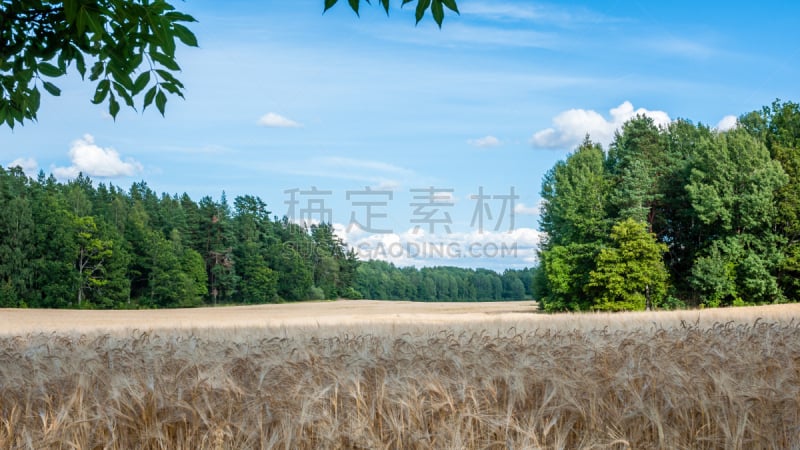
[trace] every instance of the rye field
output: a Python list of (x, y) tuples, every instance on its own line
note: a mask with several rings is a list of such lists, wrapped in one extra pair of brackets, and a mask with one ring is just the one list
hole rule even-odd
[(84, 311), (0, 310), (0, 449), (680, 449), (800, 449), (800, 305), (671, 312), (563, 315), (538, 314), (534, 302), (429, 304), (401, 302), (341, 301), (264, 306), (155, 311)]

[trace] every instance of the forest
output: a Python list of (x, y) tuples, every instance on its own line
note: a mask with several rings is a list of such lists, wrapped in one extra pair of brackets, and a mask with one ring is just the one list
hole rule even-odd
[(101, 182), (95, 187), (89, 178), (81, 176), (63, 184), (41, 172), (35, 181), (16, 168), (0, 169), (0, 280), (0, 307), (135, 308), (188, 307), (209, 304), (259, 303), (353, 296), (351, 290), (358, 263), (354, 252), (348, 250), (327, 223), (306, 228), (285, 220), (271, 219), (265, 203), (259, 198), (247, 195), (234, 198), (231, 209), (224, 192), (218, 202), (207, 196), (195, 202), (187, 195), (158, 195), (143, 182), (134, 183), (128, 191)]
[(724, 132), (680, 119), (661, 129), (650, 119), (641, 115), (623, 125), (606, 151), (587, 136), (582, 145), (547, 173), (542, 183), (543, 207), (539, 225), (547, 237), (540, 247), (540, 262), (534, 277), (534, 291), (545, 310), (642, 310), (647, 308), (702, 307), (779, 303), (800, 300), (800, 107), (796, 103), (777, 100), (770, 105), (739, 117), (737, 127)]
[(196, 202), (187, 195), (157, 195), (144, 181), (135, 183), (126, 191), (104, 182), (96, 185), (84, 175), (62, 184), (41, 171), (36, 179), (28, 178), (19, 167), (0, 168), (0, 281), (0, 307), (77, 308), (157, 308), (349, 298), (396, 299), (431, 301), (520, 300), (530, 296), (532, 271), (508, 271), (502, 275), (492, 271), (454, 268), (400, 268), (378, 261), (359, 262), (356, 253), (336, 236), (330, 223), (305, 227), (271, 215), (262, 199), (248, 195), (236, 197), (230, 206), (224, 192), (218, 202), (207, 196)]

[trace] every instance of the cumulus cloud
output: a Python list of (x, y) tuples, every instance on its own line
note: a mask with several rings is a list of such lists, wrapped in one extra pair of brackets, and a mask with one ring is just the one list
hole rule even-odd
[(143, 170), (142, 164), (128, 157), (124, 162), (117, 151), (112, 148), (102, 148), (95, 144), (93, 136), (87, 134), (72, 143), (69, 153), (72, 165), (67, 167), (57, 167), (53, 169), (53, 174), (59, 178), (74, 178), (80, 173), (90, 176), (107, 178), (132, 176)]
[(672, 122), (669, 116), (665, 111), (649, 110), (642, 108), (635, 109), (628, 100), (617, 107), (610, 110), (610, 115), (608, 119), (596, 111), (580, 109), (571, 109), (558, 114), (553, 120), (553, 126), (539, 131), (534, 134), (530, 141), (533, 146), (539, 148), (562, 149), (571, 149), (580, 144), (588, 132), (593, 142), (598, 142), (607, 147), (612, 141), (615, 133), (624, 123), (638, 115), (642, 115), (652, 118), (656, 126), (664, 126)]
[(27, 176), (33, 176), (37, 174), (39, 167), (37, 161), (33, 158), (22, 158), (22, 157), (14, 160), (7, 164), (7, 167), (20, 167), (24, 171)]
[(467, 140), (467, 144), (480, 148), (487, 148), (496, 147), (501, 145), (501, 141), (496, 137), (491, 135), (487, 135), (487, 136), (475, 139), (471, 139)]
[(738, 121), (737, 116), (729, 115), (722, 118), (719, 122), (716, 127), (720, 131), (728, 131), (737, 127), (738, 125)]
[(265, 127), (276, 128), (294, 128), (303, 127), (300, 123), (273, 112), (269, 112), (261, 117), (258, 121), (258, 124)]

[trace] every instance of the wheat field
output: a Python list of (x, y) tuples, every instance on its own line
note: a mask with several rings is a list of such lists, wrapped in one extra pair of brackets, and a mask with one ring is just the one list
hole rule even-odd
[(539, 449), (800, 449), (800, 305), (676, 312), (548, 315), (535, 313), (534, 303), (454, 304), (413, 304), (402, 302), (341, 301), (324, 303), (174, 311), (72, 311), (0, 310), (0, 449)]

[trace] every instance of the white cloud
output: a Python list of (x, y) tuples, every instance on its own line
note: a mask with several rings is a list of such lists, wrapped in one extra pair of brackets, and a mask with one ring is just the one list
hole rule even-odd
[(385, 179), (382, 179), (374, 181), (375, 185), (373, 186), (374, 190), (383, 191), (395, 191), (399, 189), (401, 185), (400, 180)]
[(462, 5), (461, 10), (462, 14), (480, 16), (487, 19), (500, 20), (542, 20), (547, 16), (541, 6), (529, 5), (520, 5), (501, 2), (477, 2), (473, 1)]
[(569, 26), (578, 24), (612, 22), (619, 22), (620, 19), (608, 17), (595, 12), (572, 5), (568, 8), (540, 4), (536, 5), (530, 4), (509, 3), (493, 0), (489, 2), (483, 1), (475, 1), (467, 2), (460, 6), (461, 13), (466, 16), (473, 15), (486, 19), (500, 21), (518, 21), (533, 22), (537, 25), (550, 24), (561, 26)]
[(263, 169), (285, 174), (316, 178), (329, 178), (355, 181), (374, 190), (396, 190), (405, 183), (418, 178), (415, 172), (400, 166), (380, 161), (340, 157), (318, 157), (297, 161), (276, 161), (266, 165)]
[(487, 136), (476, 139), (471, 139), (467, 140), (467, 144), (480, 148), (487, 148), (496, 147), (501, 145), (501, 141), (496, 137), (491, 135), (487, 135)]
[(59, 178), (74, 178), (80, 173), (94, 177), (102, 177), (106, 178), (132, 176), (143, 170), (142, 164), (130, 158), (123, 161), (117, 151), (112, 148), (101, 148), (95, 144), (93, 136), (87, 134), (73, 142), (69, 154), (73, 165), (66, 167), (57, 167), (53, 169), (53, 174)]
[(629, 101), (626, 101), (619, 106), (610, 110), (610, 118), (607, 119), (594, 110), (571, 109), (558, 114), (553, 120), (553, 127), (538, 131), (532, 137), (530, 141), (534, 147), (542, 148), (571, 149), (581, 143), (588, 132), (592, 141), (601, 143), (606, 148), (612, 141), (615, 133), (624, 123), (638, 115), (642, 115), (652, 118), (656, 126), (666, 126), (672, 121), (666, 112), (641, 108), (635, 109)]
[(340, 168), (344, 170), (362, 170), (384, 172), (402, 175), (409, 175), (413, 172), (409, 170), (392, 164), (379, 161), (358, 159), (342, 157), (321, 157), (316, 159), (316, 161), (326, 166)]
[(302, 125), (296, 121), (292, 120), (273, 112), (269, 112), (263, 116), (258, 120), (258, 124), (265, 127), (278, 128), (295, 128), (302, 127)]
[(515, 214), (526, 215), (532, 215), (536, 216), (540, 214), (543, 202), (541, 201), (536, 204), (537, 205), (532, 206), (528, 206), (523, 203), (516, 203), (514, 210)]
[(542, 48), (555, 49), (563, 46), (563, 39), (555, 33), (525, 29), (516, 29), (499, 26), (488, 26), (472, 25), (456, 22), (450, 22), (446, 33), (442, 33), (436, 26), (429, 23), (423, 24), (413, 33), (408, 33), (407, 30), (398, 25), (394, 27), (380, 27), (380, 39), (417, 45), (454, 47), (473, 46), (490, 46), (524, 48)]
[(7, 167), (20, 167), (24, 171), (26, 175), (30, 176), (34, 176), (37, 174), (39, 167), (37, 161), (33, 158), (23, 158), (21, 157), (14, 160), (7, 164)]
[(727, 115), (720, 120), (716, 127), (720, 131), (728, 131), (737, 127), (738, 125), (738, 120), (736, 116), (731, 115)]
[(717, 51), (711, 47), (695, 40), (685, 39), (671, 36), (669, 37), (659, 38), (648, 41), (644, 41), (645, 48), (657, 51), (657, 52), (689, 58), (698, 59), (705, 59), (714, 55)]
[(203, 154), (212, 155), (230, 153), (234, 150), (229, 147), (217, 144), (207, 144), (205, 145), (191, 146), (169, 145), (160, 145), (156, 150), (160, 152), (179, 153), (186, 153), (194, 155)]

